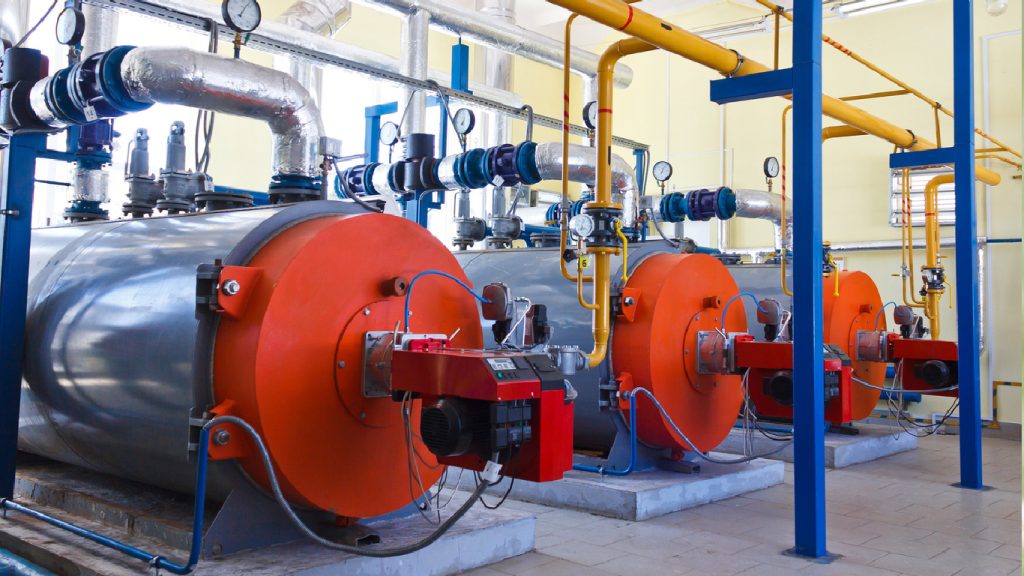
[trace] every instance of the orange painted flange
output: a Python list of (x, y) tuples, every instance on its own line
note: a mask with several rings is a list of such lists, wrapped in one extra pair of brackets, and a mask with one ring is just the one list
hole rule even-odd
[[(861, 362), (856, 361), (856, 335), (859, 330), (875, 330), (875, 321), (878, 316), (878, 330), (886, 330), (886, 315), (877, 316), (883, 304), (876, 285), (867, 274), (857, 271), (841, 271), (839, 275), (839, 296), (835, 297), (835, 280), (831, 275), (825, 276), (823, 282), (824, 342), (838, 346), (849, 355), (853, 363), (854, 377), (880, 387), (884, 384), (886, 365), (881, 363)], [(852, 401), (851, 416), (854, 421), (869, 417), (879, 399), (880, 391), (855, 383), (852, 387)]]
[[(680, 429), (703, 452), (718, 446), (734, 425), (743, 399), (740, 376), (697, 375), (697, 332), (722, 328), (722, 307), (739, 291), (735, 281), (724, 264), (711, 256), (699, 254), (658, 254), (650, 257), (638, 266), (628, 281), (628, 288), (640, 291), (633, 321), (618, 320), (614, 327), (612, 349), (615, 374), (629, 376), (621, 379), (623, 391), (643, 386), (655, 395)], [(667, 424), (650, 401), (641, 395), (637, 403), (638, 438), (645, 443), (660, 448), (691, 450)], [(747, 329), (744, 303), (737, 299), (729, 308), (725, 324), (725, 332), (743, 332)], [(628, 416), (628, 402), (622, 402), (620, 409)]]
[[(410, 475), (399, 402), (388, 397), (362, 398), (363, 332), (368, 331), (393, 331), (402, 318), (404, 298), (385, 288), (396, 277), (410, 278), (427, 268), (443, 271), (465, 280), (465, 274), (449, 251), (426, 231), (411, 221), (379, 213), (350, 216), (329, 215), (297, 225), (272, 238), (248, 264), (263, 271), (255, 278), (246, 307), (237, 318), (223, 316), (216, 336), (213, 386), (216, 401), (234, 400), (234, 413), (253, 425), (265, 440), (285, 494), (294, 504), (329, 511), (341, 517), (362, 518), (378, 516), (403, 507), (422, 492)], [(417, 281), (411, 301), (412, 331), (451, 334), (460, 329), (454, 345), (479, 348), (483, 341), (476, 303), (464, 290), (448, 279), (429, 275)], [(268, 486), (259, 456), (251, 453), (240, 460), (245, 471), (264, 487)], [(426, 488), (440, 477), (441, 468), (433, 469), (413, 458)], [(432, 467), (437, 461), (417, 439), (418, 451)], [(413, 402), (412, 429), (418, 435), (419, 403)]]

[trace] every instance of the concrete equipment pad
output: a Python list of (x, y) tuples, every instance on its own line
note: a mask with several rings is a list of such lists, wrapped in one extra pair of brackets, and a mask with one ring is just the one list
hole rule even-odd
[[(825, 433), (825, 465), (829, 468), (842, 468), (856, 464), (870, 461), (917, 448), (917, 438), (900, 430), (896, 433), (888, 426), (857, 424), (858, 434), (852, 435), (830, 432)], [(716, 450), (732, 454), (743, 454), (745, 429), (735, 427), (726, 439)], [(755, 430), (753, 436), (753, 454), (766, 453), (778, 446), (777, 442), (768, 439)], [(793, 463), (793, 447), (789, 445), (786, 449), (767, 457)]]
[[(200, 561), (194, 574), (211, 576), (332, 575), (442, 576), (468, 570), (529, 552), (535, 547), (535, 519), (528, 514), (504, 508), (487, 511), (477, 504), (440, 540), (412, 555), (386, 559), (362, 557), (329, 550), (304, 540)], [(186, 559), (191, 509), (192, 498), (46, 461), (34, 461), (20, 465), (16, 500), (50, 514), (181, 563)], [(135, 560), (56, 528), (10, 511), (0, 522), (0, 546), (55, 573), (88, 576), (152, 575), (145, 562)], [(418, 516), (378, 522), (368, 526), (383, 538), (382, 548), (418, 541), (435, 529)], [(445, 517), (465, 500), (466, 494), (457, 494), (444, 513)]]
[[(556, 482), (536, 483), (516, 480), (509, 498), (560, 508), (574, 509), (604, 516), (634, 521), (640, 521), (766, 488), (784, 482), (784, 463), (772, 460), (758, 459), (747, 463), (728, 465), (701, 461), (699, 472), (691, 474), (659, 470), (637, 472), (624, 476), (606, 476), (573, 470), (567, 473), (564, 479)], [(733, 456), (712, 453), (727, 460)], [(493, 489), (499, 494), (504, 483)]]

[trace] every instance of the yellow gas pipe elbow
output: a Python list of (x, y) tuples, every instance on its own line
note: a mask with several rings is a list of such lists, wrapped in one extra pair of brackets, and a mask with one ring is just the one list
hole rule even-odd
[[(624, 56), (654, 50), (656, 46), (635, 38), (627, 38), (611, 45), (602, 55), (599, 61), (597, 77), (598, 92), (597, 163), (595, 200), (587, 205), (592, 208), (622, 208), (613, 202), (611, 191), (611, 153), (613, 126), (612, 122), (614, 66)], [(596, 367), (602, 363), (607, 355), (611, 316), (611, 257), (617, 248), (588, 248), (588, 253), (593, 254), (595, 262), (593, 303), (598, 307), (593, 313), (594, 348), (588, 357), (590, 368)]]

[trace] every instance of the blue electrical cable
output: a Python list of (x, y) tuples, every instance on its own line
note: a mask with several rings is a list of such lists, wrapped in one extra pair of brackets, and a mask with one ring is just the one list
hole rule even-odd
[(471, 287), (458, 278), (450, 274), (436, 270), (426, 270), (415, 275), (409, 283), (405, 298), (404, 309), (404, 321), (403, 330), (408, 331), (409, 322), (409, 318), (411, 314), (410, 307), (410, 302), (413, 288), (418, 279), (424, 276), (431, 275), (438, 275), (449, 279), (455, 282), (463, 288), (477, 300), (482, 303), (489, 304), (491, 301), (475, 293)]
[(877, 332), (878, 328), (879, 320), (883, 314), (886, 308), (890, 306), (896, 307), (898, 305), (893, 301), (886, 302), (876, 315), (875, 321), (874, 328)]
[(724, 327), (729, 307), (734, 301), (743, 296), (747, 296), (753, 300), (757, 306), (758, 310), (764, 313), (768, 312), (762, 307), (753, 293), (746, 291), (737, 294), (730, 298), (723, 309), (722, 318), (722, 326)]

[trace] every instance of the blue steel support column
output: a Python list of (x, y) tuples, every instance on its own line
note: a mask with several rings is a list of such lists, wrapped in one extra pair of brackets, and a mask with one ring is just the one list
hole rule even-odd
[(973, 0), (953, 0), (954, 86), (954, 109), (958, 111), (954, 120), (955, 164), (955, 190), (956, 286), (958, 347), (961, 487), (983, 489), (981, 441), (980, 392), (978, 311), (976, 211), (975, 200), (975, 170), (973, 68)]
[(4, 173), (4, 188), (0, 193), (2, 199), (3, 225), (0, 267), (0, 498), (11, 498), (13, 494), (22, 373), (22, 365), (26, 311), (32, 207), (37, 153), (45, 148), (46, 138), (44, 134), (28, 134), (11, 137), (5, 164), (1, 167)]
[(795, 554), (817, 558), (826, 557), (823, 366), (822, 242), (822, 143), (821, 33), (822, 11), (821, 0), (796, 0), (794, 8), (793, 67), (793, 165), (794, 169), (793, 216), (794, 251), (794, 354), (793, 363), (794, 401), (794, 472)]

